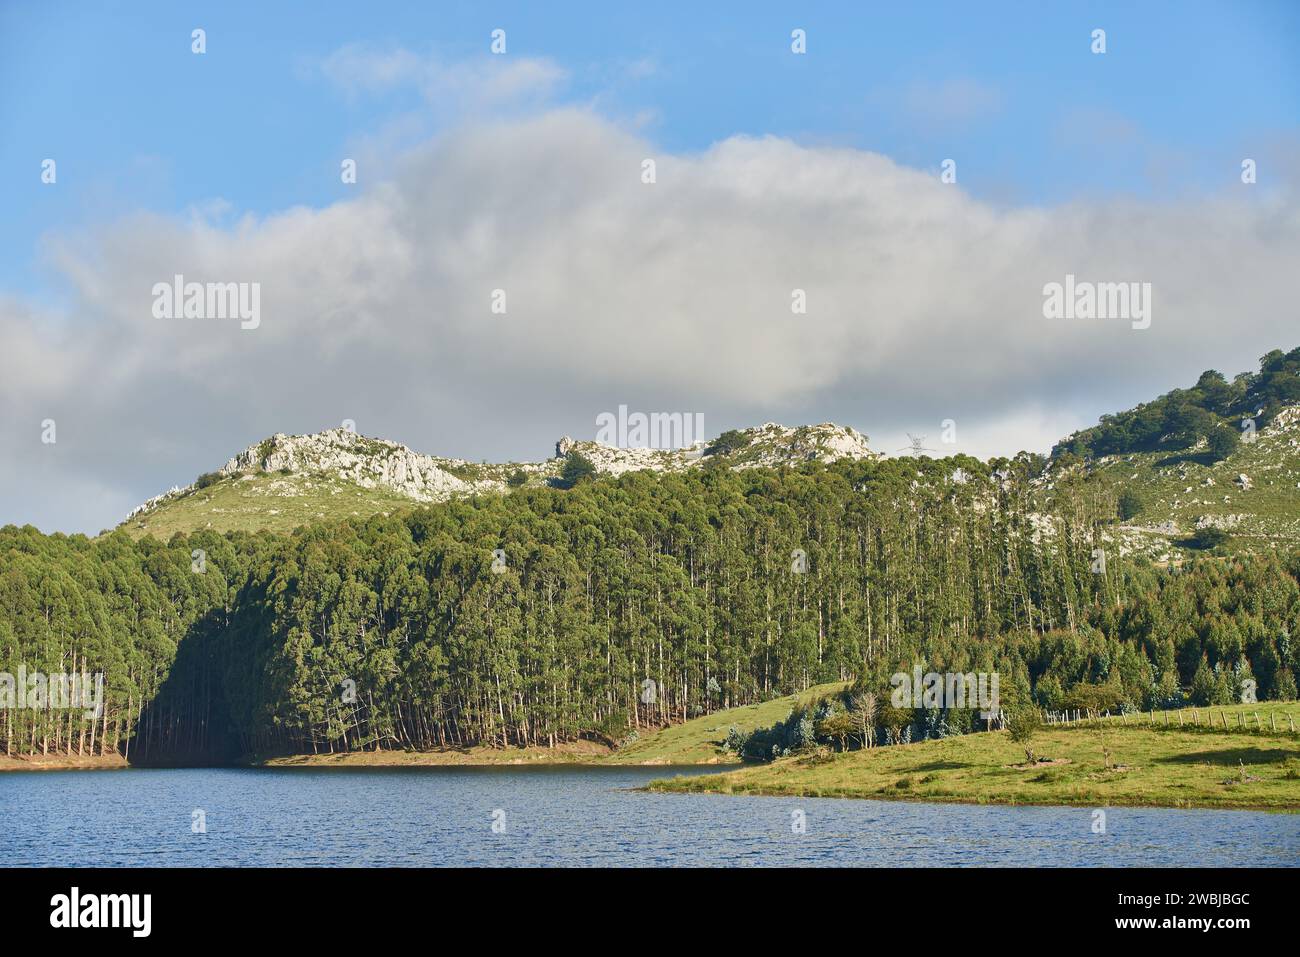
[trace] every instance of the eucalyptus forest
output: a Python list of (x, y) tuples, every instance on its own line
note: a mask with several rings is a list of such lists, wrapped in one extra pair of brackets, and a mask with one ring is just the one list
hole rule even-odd
[(1031, 479), (1043, 462), (1026, 455), (1014, 460), (900, 459), (734, 470), (714, 463), (679, 474), (581, 475), (570, 487), (528, 488), (279, 534), (201, 533), (133, 542), (122, 530), (93, 539), (8, 526), (0, 531), (0, 672), (103, 672), (103, 713), (89, 717), (80, 710), (5, 709), (0, 728), (5, 754), (122, 752), (132, 762), (209, 762), (272, 754), (483, 745), (550, 745), (585, 737), (616, 744), (632, 732), (838, 680), (885, 691), (889, 674), (921, 662), (933, 670), (1000, 672), (1004, 693), (1049, 709), (1071, 704), (1125, 711), (1181, 705), (1186, 695), (1223, 699), (1250, 677), (1262, 698), (1293, 698), (1300, 657), (1300, 554), (1207, 555), (1166, 569), (1112, 547), (1115, 498), (1082, 481), (1059, 483), (1047, 518), (1031, 501)]

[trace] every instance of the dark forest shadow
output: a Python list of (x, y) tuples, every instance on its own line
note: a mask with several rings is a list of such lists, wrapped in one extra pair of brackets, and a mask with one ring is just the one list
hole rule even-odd
[(134, 765), (153, 766), (210, 766), (231, 765), (238, 761), (241, 750), (230, 719), (218, 655), (221, 637), (225, 632), (222, 609), (214, 609), (202, 615), (179, 641), (174, 661), (156, 696), (144, 706), (129, 743), (129, 762)]

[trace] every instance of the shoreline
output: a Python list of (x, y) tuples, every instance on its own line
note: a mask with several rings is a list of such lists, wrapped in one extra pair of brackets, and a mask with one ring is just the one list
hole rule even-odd
[[(639, 762), (618, 759), (619, 751), (593, 742), (580, 742), (551, 749), (543, 747), (502, 749), (486, 747), (432, 751), (376, 751), (254, 757), (226, 767), (249, 768), (368, 769), (414, 767), (718, 767), (720, 774), (655, 779), (633, 790), (662, 794), (713, 794), (742, 797), (810, 798), (1015, 807), (1122, 807), (1179, 810), (1235, 810), (1300, 814), (1300, 804), (1281, 804), (1228, 795), (1186, 795), (1163, 800), (1152, 795), (1063, 793), (1029, 796), (1015, 791), (974, 794), (945, 793), (941, 788), (929, 793), (905, 793), (893, 787), (872, 789), (864, 784), (824, 785), (748, 780), (774, 768), (771, 764), (722, 763), (719, 759), (668, 762), (661, 757)], [(34, 756), (0, 756), (0, 771), (122, 770), (159, 765), (131, 765), (118, 754), (100, 756), (51, 754)], [(794, 758), (779, 763), (792, 770), (804, 759)]]
[(12, 756), (0, 754), (0, 772), (11, 771), (101, 770), (127, 769), (131, 766), (119, 753), (103, 755), (50, 754), (40, 755), (16, 755)]
[(1090, 727), (1045, 727), (1033, 736), (1037, 762), (1024, 764), (1025, 751), (1002, 732), (981, 732), (896, 746), (844, 752), (816, 751), (703, 777), (662, 778), (646, 783), (645, 790), (660, 793), (690, 793), (797, 798), (835, 798), (979, 805), (1247, 810), (1300, 814), (1300, 742), (1288, 731), (1164, 727), (1112, 724)]
[(269, 768), (302, 767), (355, 767), (359, 768), (445, 766), (465, 766), (470, 767), (534, 765), (541, 766), (589, 765), (615, 752), (606, 746), (590, 742), (575, 742), (555, 747), (503, 748), (480, 746), (464, 749), (449, 748), (426, 751), (386, 750), (267, 756), (252, 756), (239, 766)]
[(443, 749), (427, 751), (388, 750), (264, 756), (253, 755), (227, 764), (193, 765), (137, 764), (126, 760), (119, 754), (99, 756), (58, 754), (9, 756), (0, 755), (0, 771), (126, 769), (180, 767), (301, 768), (477, 767), (545, 766), (562, 767), (585, 766), (616, 767), (647, 766), (740, 766), (739, 762), (730, 762), (716, 756), (700, 760), (670, 760), (662, 757), (634, 760), (634, 756), (620, 757), (621, 752), (607, 746), (585, 741), (555, 747), (499, 748), (484, 746), (465, 749)]
[(658, 779), (634, 790), (660, 794), (706, 794), (736, 797), (801, 798), (816, 799), (880, 801), (899, 803), (1013, 807), (1103, 808), (1203, 811), (1244, 811), (1281, 814), (1300, 814), (1300, 805), (1293, 806), (1246, 803), (1204, 803), (1193, 800), (1183, 803), (1172, 803), (1110, 798), (1105, 801), (1074, 799), (1064, 796), (1055, 800), (1019, 800), (1013, 797), (989, 797), (979, 798), (951, 795), (912, 795), (842, 791), (786, 789), (761, 787), (722, 788), (690, 787), (675, 784), (676, 779)]

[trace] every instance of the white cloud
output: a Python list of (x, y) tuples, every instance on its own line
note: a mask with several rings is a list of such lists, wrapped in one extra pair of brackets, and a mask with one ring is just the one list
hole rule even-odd
[[(140, 216), (52, 243), (54, 260), (77, 292), (74, 316), (57, 322), (13, 300), (0, 301), (5, 449), (0, 476), (9, 519), (62, 528), (111, 526), (135, 502), (220, 463), (232, 452), (272, 432), (314, 430), (354, 418), (362, 432), (395, 438), (423, 451), (477, 458), (541, 458), (559, 434), (592, 435), (596, 413), (618, 407), (702, 411), (710, 431), (764, 421), (844, 421), (892, 451), (908, 429), (937, 436), (942, 418), (957, 419), (962, 451), (986, 454), (1046, 447), (1062, 433), (1217, 367), (1231, 376), (1270, 348), (1296, 346), (1291, 273), (1300, 256), (1300, 218), (1288, 194), (1243, 189), (1183, 206), (1125, 201), (1000, 210), (880, 155), (847, 149), (805, 148), (783, 139), (731, 138), (700, 154), (675, 155), (588, 111), (560, 110), (525, 119), (456, 128), (406, 156), (394, 178), (325, 209), (298, 208), (230, 223)], [(1135, 332), (1126, 321), (1048, 321), (1042, 315), (1042, 286), (1069, 273), (1091, 280), (1152, 282), (1155, 312), (1151, 329)], [(235, 323), (153, 319), (150, 289), (178, 272), (195, 281), (258, 281), (262, 287), (261, 328), (242, 332)], [(39, 421), (59, 419), (58, 459), (39, 443)], [(790, 313), (794, 288), (807, 290), (808, 315)], [(657, 159), (657, 184), (641, 183), (641, 160)], [(495, 288), (508, 292), (507, 315), (488, 311)]]
[(450, 63), (432, 55), (421, 55), (404, 48), (377, 49), (350, 44), (333, 52), (319, 63), (321, 74), (349, 97), (379, 94), (406, 87), (415, 88), (432, 104), (444, 107), (450, 104), (463, 108), (498, 105), (523, 100), (534, 102), (546, 100), (567, 80), (567, 72), (551, 59), (485, 54), (481, 58)]

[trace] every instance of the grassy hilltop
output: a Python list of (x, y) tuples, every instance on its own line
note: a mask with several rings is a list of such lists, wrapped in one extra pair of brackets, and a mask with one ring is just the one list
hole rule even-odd
[(499, 496), (515, 490), (572, 485), (566, 470), (576, 461), (592, 475), (610, 478), (637, 471), (667, 474), (699, 468), (706, 463), (724, 462), (733, 468), (762, 468), (851, 459), (873, 460), (880, 457), (858, 431), (829, 423), (791, 428), (769, 423), (759, 427), (726, 432), (709, 444), (701, 441), (690, 447), (621, 447), (564, 437), (555, 445), (556, 456), (537, 462), (480, 463), (422, 454), (395, 442), (363, 436), (342, 427), (308, 435), (274, 435), (239, 452), (218, 470), (199, 476), (195, 482), (154, 497), (134, 511), (119, 527), (136, 539), (149, 536), (165, 541), (178, 532), (290, 532), (299, 527), (389, 515), (399, 510), (478, 495)]

